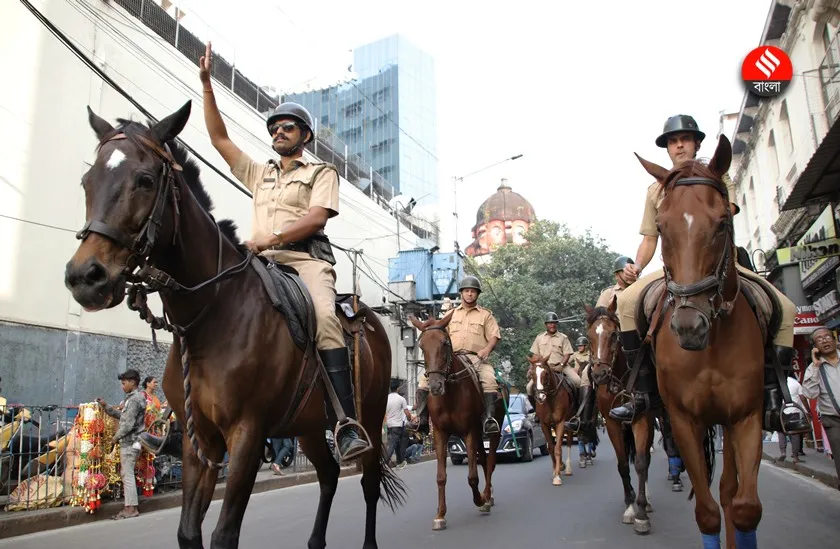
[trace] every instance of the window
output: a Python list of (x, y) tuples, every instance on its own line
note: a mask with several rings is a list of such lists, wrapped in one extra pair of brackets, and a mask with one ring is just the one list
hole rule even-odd
[(782, 101), (782, 104), (780, 114), (781, 129), (782, 133), (782, 138), (784, 146), (784, 153), (788, 155), (792, 155), (794, 151), (794, 145), (786, 99)]
[[(779, 175), (779, 159), (777, 150), (774, 130), (771, 130), (768, 140), (768, 151), (770, 170), (770, 176), (771, 182), (775, 183), (778, 179)], [(752, 191), (753, 186), (751, 177), (750, 191)]]

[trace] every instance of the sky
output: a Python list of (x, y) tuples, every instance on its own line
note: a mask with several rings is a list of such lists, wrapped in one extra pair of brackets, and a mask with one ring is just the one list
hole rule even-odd
[[(591, 229), (616, 252), (634, 257), (642, 236), (638, 235), (646, 188), (652, 181), (632, 153), (670, 168), (667, 153), (653, 144), (667, 117), (679, 113), (692, 114), (707, 136), (699, 156), (711, 157), (716, 145), (721, 111), (738, 112), (745, 90), (740, 75), (742, 59), (759, 43), (772, 0), (704, 0), (700, 2), (669, 0), (574, 2), (427, 1), (413, 4), (388, 0), (289, 2), (278, 0), (239, 0), (235, 3), (217, 0), (181, 0), (185, 25), (201, 37), (214, 40), (214, 47), (256, 82), (275, 86), (278, 91), (297, 89), (307, 81), (326, 84), (346, 77), (354, 47), (398, 32), (434, 57), (437, 83), (438, 146), (442, 251), (452, 250), (452, 179), (520, 153), (522, 157), (464, 180), (458, 187), (459, 239), (462, 249), (469, 243), (476, 208), (496, 190), (502, 177), (533, 204), (538, 217), (566, 223), (575, 234)], [(658, 250), (652, 266), (660, 264)]]

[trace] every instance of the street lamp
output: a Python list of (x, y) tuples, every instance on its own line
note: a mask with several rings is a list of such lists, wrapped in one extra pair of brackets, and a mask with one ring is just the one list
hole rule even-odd
[(460, 251), (458, 240), (458, 224), (457, 201), (457, 184), (469, 177), (509, 161), (512, 161), (521, 158), (524, 154), (519, 154), (507, 158), (462, 176), (457, 177), (453, 177), (453, 196), (454, 200), (453, 207), (454, 208), (453, 215), (455, 219), (455, 248), (456, 252)]

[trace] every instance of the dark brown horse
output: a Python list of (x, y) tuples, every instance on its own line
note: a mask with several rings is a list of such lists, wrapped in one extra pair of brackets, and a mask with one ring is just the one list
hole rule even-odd
[[(316, 469), (320, 485), (320, 500), (308, 548), (324, 549), (328, 517), (341, 471), (326, 442), (325, 386), (320, 377), (313, 377), (308, 396), (299, 407), (293, 407), (300, 384), (299, 375), (314, 356), (314, 344), (302, 350), (293, 340), (287, 319), (273, 307), (249, 254), (238, 241), (232, 221), (215, 222), (210, 213), (213, 204), (200, 182), (198, 166), (174, 140), (188, 121), (191, 106), (188, 102), (179, 111), (148, 127), (121, 119), (116, 128), (89, 110), (89, 121), (99, 141), (95, 163), (82, 179), (86, 197), (86, 226), (79, 236), (83, 241), (66, 267), (66, 283), (76, 300), (88, 311), (98, 311), (120, 305), (129, 286), (129, 305), (157, 327), (168, 327), (176, 334), (167, 362), (163, 382), (164, 393), (179, 418), (186, 420), (183, 444), (183, 504), (177, 538), (181, 549), (203, 548), (201, 527), (216, 485), (219, 463), (229, 452), (227, 483), (219, 520), (212, 535), (211, 548), (238, 548), (242, 520), (249, 500), (266, 437), (299, 437), (301, 447)], [(386, 405), (391, 367), (390, 345), (382, 324), (367, 307), (359, 308), (366, 325), (361, 352), (361, 423), (369, 433), (379, 433)], [(362, 483), (367, 512), (363, 549), (376, 549), (376, 512), (381, 497), (393, 507), (403, 499), (404, 487), (382, 458), (381, 437), (373, 437), (373, 451), (362, 456)], [(160, 289), (166, 318), (152, 319), (144, 297), (147, 289)]]
[(748, 549), (757, 547), (756, 531), (763, 509), (758, 496), (757, 480), (761, 456), (764, 360), (763, 336), (757, 319), (741, 291), (735, 260), (732, 213), (727, 189), (721, 179), (730, 166), (732, 151), (727, 137), (721, 136), (714, 155), (707, 165), (692, 160), (677, 166), (671, 171), (640, 158), (642, 165), (664, 188), (664, 197), (657, 216), (667, 290), (659, 324), (663, 327), (653, 337), (658, 384), (671, 420), (674, 435), (696, 495), (695, 519), (703, 537), (704, 547), (720, 547), (721, 513), (709, 489), (714, 465), (714, 450), (704, 439), (710, 440), (709, 429), (718, 423), (724, 427), (724, 463), (720, 483), (720, 498), (725, 517), (727, 547)]
[[(555, 443), (551, 455), (553, 467), (552, 484), (556, 486), (562, 485), (562, 478), (561, 474), (564, 470), (567, 477), (572, 475), (572, 462), (571, 457), (573, 437), (572, 433), (565, 433), (565, 423), (574, 415), (575, 409), (571, 394), (567, 388), (562, 385), (563, 374), (552, 370), (548, 365), (548, 357), (540, 357), (535, 355), (528, 358), (530, 363), (529, 375), (534, 381), (534, 390), (536, 406), (536, 414), (548, 444), (552, 439), (552, 428), (555, 433)], [(568, 444), (568, 456), (564, 464), (562, 453), (562, 446), (565, 439)]]
[[(640, 534), (650, 533), (650, 522), (648, 514), (653, 511), (648, 492), (648, 477), (650, 461), (650, 450), (654, 435), (653, 413), (649, 412), (635, 419), (630, 427), (609, 416), (609, 410), (619, 405), (628, 398), (623, 392), (628, 366), (619, 340), (620, 324), (615, 312), (617, 303), (614, 298), (608, 307), (585, 307), (587, 314), (587, 335), (590, 342), (591, 377), (597, 388), (597, 406), (605, 420), (608, 433), (616, 454), (619, 474), (623, 482), (625, 510), (621, 521), (626, 524), (634, 524), (634, 530)], [(639, 488), (638, 495), (633, 488), (629, 468), (631, 460), (635, 467)]]
[[(465, 440), (468, 463), (468, 482), (472, 491), (473, 501), (481, 513), (490, 513), (494, 502), (492, 491), (492, 476), (496, 463), (496, 452), (500, 439), (500, 432), (489, 437), (489, 456), (485, 451), (483, 440), (483, 427), (484, 397), (473, 368), (466, 357), (455, 353), (446, 327), (453, 316), (449, 314), (440, 320), (433, 319), (422, 322), (410, 316), (411, 323), (422, 332), (418, 343), (423, 352), (429, 383), (430, 393), (427, 404), (434, 431), (434, 439), (437, 462), (438, 508), (433, 524), (433, 530), (446, 529), (446, 460), (450, 435), (459, 435)], [(505, 402), (498, 400), (494, 416), (498, 424), (503, 424)], [(485, 485), (483, 493), (478, 490), (479, 482), (477, 464), (481, 465), (485, 474)], [(508, 399), (508, 395), (504, 394), (503, 398)]]

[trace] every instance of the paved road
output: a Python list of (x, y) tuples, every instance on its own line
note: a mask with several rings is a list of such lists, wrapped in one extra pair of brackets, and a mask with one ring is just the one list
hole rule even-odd
[[(574, 476), (565, 478), (563, 487), (552, 487), (548, 457), (538, 457), (531, 463), (503, 463), (496, 469), (496, 505), (491, 516), (481, 516), (472, 504), (466, 482), (466, 466), (449, 466), (448, 529), (439, 533), (431, 530), (436, 504), (435, 463), (414, 464), (400, 473), (410, 487), (410, 501), (394, 515), (380, 506), (379, 548), (439, 549), (541, 547), (674, 549), (700, 546), (700, 537), (693, 520), (693, 502), (687, 502), (688, 491), (673, 494), (665, 478), (667, 470), (665, 454), (660, 450), (653, 455), (652, 501), (656, 511), (651, 515), (652, 533), (646, 537), (636, 536), (631, 527), (619, 523), (623, 509), (621, 486), (610, 444), (605, 436), (594, 467), (574, 470)], [(790, 471), (763, 462), (760, 475), (760, 494), (764, 507), (764, 518), (759, 530), (759, 546), (763, 549), (802, 547), (836, 547), (840, 529), (840, 493)], [(93, 549), (174, 547), (179, 509), (149, 513), (136, 519), (117, 522), (107, 521), (1, 541), (0, 548), (35, 549), (60, 546)], [(259, 494), (252, 497), (245, 517), (240, 548), (305, 548), (317, 502), (317, 485), (311, 484)], [(341, 549), (361, 548), (364, 506), (358, 476), (341, 479), (327, 539), (330, 548)], [(220, 502), (213, 502), (204, 525), (205, 542), (207, 546), (218, 515)]]

